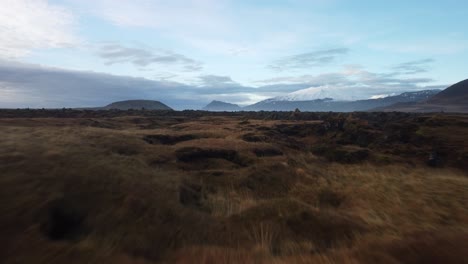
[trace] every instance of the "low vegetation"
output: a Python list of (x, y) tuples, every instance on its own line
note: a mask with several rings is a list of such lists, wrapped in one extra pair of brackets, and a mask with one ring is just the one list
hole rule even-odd
[(328, 113), (249, 112), (239, 113), (125, 111), (65, 110), (1, 110), (0, 115), (0, 257), (3, 263), (311, 263), (466, 263), (468, 243), (468, 116), (443, 114), (361, 113), (338, 114)]

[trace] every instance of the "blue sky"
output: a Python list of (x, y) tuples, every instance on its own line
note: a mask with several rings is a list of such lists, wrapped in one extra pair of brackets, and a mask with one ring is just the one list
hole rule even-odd
[[(342, 93), (361, 98), (368, 98), (375, 95), (444, 87), (467, 78), (468, 44), (468, 2), (449, 0), (444, 1), (322, 0), (249, 1), (219, 0), (48, 0), (0, 0), (0, 107), (89, 106), (119, 99), (147, 97), (176, 104), (176, 108), (199, 107), (212, 100), (222, 100), (244, 105), (304, 88), (324, 86), (340, 89)], [(88, 87), (57, 82), (63, 72), (83, 76), (94, 76)], [(120, 85), (127, 83), (126, 92), (114, 92), (110, 78)], [(141, 77), (150, 82), (145, 89), (136, 86)], [(45, 77), (30, 80), (33, 69), (35, 74)], [(76, 93), (80, 89), (79, 100), (70, 96)], [(96, 94), (103, 97), (96, 101)]]

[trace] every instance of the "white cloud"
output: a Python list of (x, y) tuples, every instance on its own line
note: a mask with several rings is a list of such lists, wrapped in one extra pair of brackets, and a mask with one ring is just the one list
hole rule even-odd
[(79, 39), (73, 34), (74, 20), (74, 16), (68, 11), (62, 7), (50, 4), (44, 0), (2, 0), (0, 4), (0, 57), (7, 58), (15, 58), (22, 57), (37, 49), (66, 47), (75, 44)]
[(149, 49), (137, 47), (129, 47), (123, 46), (117, 43), (109, 43), (101, 46), (98, 52), (98, 56), (105, 60), (107, 65), (122, 63), (131, 63), (138, 66), (142, 69), (153, 64), (157, 64), (166, 66), (173, 65), (178, 65), (182, 66), (184, 71), (198, 71), (202, 69), (202, 63), (193, 59), (189, 58), (184, 55), (165, 50)]
[[(317, 75), (285, 76), (262, 80), (257, 81), (256, 83), (267, 84), (266, 88), (271, 89), (271, 85), (285, 87), (292, 84), (292, 88), (303, 86), (300, 90), (310, 86), (312, 91), (318, 87), (330, 87), (323, 90), (333, 89), (339, 90), (342, 96), (352, 99), (366, 99), (376, 96), (372, 99), (379, 98), (383, 95), (431, 89), (439, 89), (447, 87), (446, 85), (428, 85), (435, 83), (435, 80), (428, 78), (407, 78), (399, 76), (393, 72), (387, 72), (379, 73), (367, 71), (361, 65), (345, 65), (343, 71), (339, 72), (324, 73)], [(427, 58), (426, 60), (415, 61), (399, 65), (409, 66), (418, 65), (422, 63), (430, 62)]]

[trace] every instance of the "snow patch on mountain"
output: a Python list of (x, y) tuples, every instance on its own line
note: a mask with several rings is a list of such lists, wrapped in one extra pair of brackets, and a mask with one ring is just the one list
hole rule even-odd
[(321, 86), (319, 87), (313, 87), (300, 90), (270, 99), (268, 101), (303, 101), (322, 100), (326, 99), (330, 100), (339, 101), (349, 101), (363, 99), (350, 94), (349, 91), (343, 88), (338, 88), (327, 86)]
[(397, 95), (396, 93), (393, 93), (389, 94), (380, 94), (371, 96), (369, 99), (380, 99), (388, 97)]

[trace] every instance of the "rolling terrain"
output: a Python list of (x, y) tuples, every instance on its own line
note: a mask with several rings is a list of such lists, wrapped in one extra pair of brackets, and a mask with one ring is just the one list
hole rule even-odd
[(466, 263), (468, 239), (468, 116), (463, 114), (353, 113), (255, 112), (211, 113), (197, 111), (89, 110), (0, 110), (0, 232), (0, 258), (2, 263), (325, 263)]
[(389, 111), (412, 112), (439, 112), (468, 113), (468, 80), (464, 80), (451, 86), (439, 93), (425, 100), (417, 102), (401, 102), (388, 106), (375, 109), (373, 111)]
[(313, 96), (318, 98), (317, 99), (309, 100), (301, 98), (307, 98), (308, 94), (299, 93), (295, 93), (282, 97), (268, 99), (245, 107), (244, 109), (248, 111), (258, 111), (262, 110), (267, 111), (291, 111), (297, 108), (303, 111), (310, 111), (329, 112), (327, 111), (340, 112), (367, 111), (380, 107), (390, 106), (396, 103), (410, 103), (423, 101), (428, 99), (440, 92), (440, 90), (423, 90), (425, 91), (407, 92), (396, 95), (372, 99), (348, 100), (337, 100), (332, 97), (325, 97), (328, 96), (336, 96), (336, 94), (329, 94), (325, 92)]
[(241, 107), (237, 105), (219, 101), (213, 101), (202, 109), (208, 111), (291, 111), (298, 109), (302, 111), (317, 112), (329, 112), (327, 111), (339, 112), (372, 111), (398, 104), (414, 104), (419, 102), (426, 101), (441, 91), (439, 90), (426, 90), (414, 92), (407, 92), (396, 95), (391, 95), (372, 99), (350, 100), (335, 100), (340, 97), (339, 93), (333, 93), (322, 90), (316, 91), (314, 87), (314, 91), (310, 93), (309, 89), (301, 90), (282, 96), (261, 101), (254, 104)]

